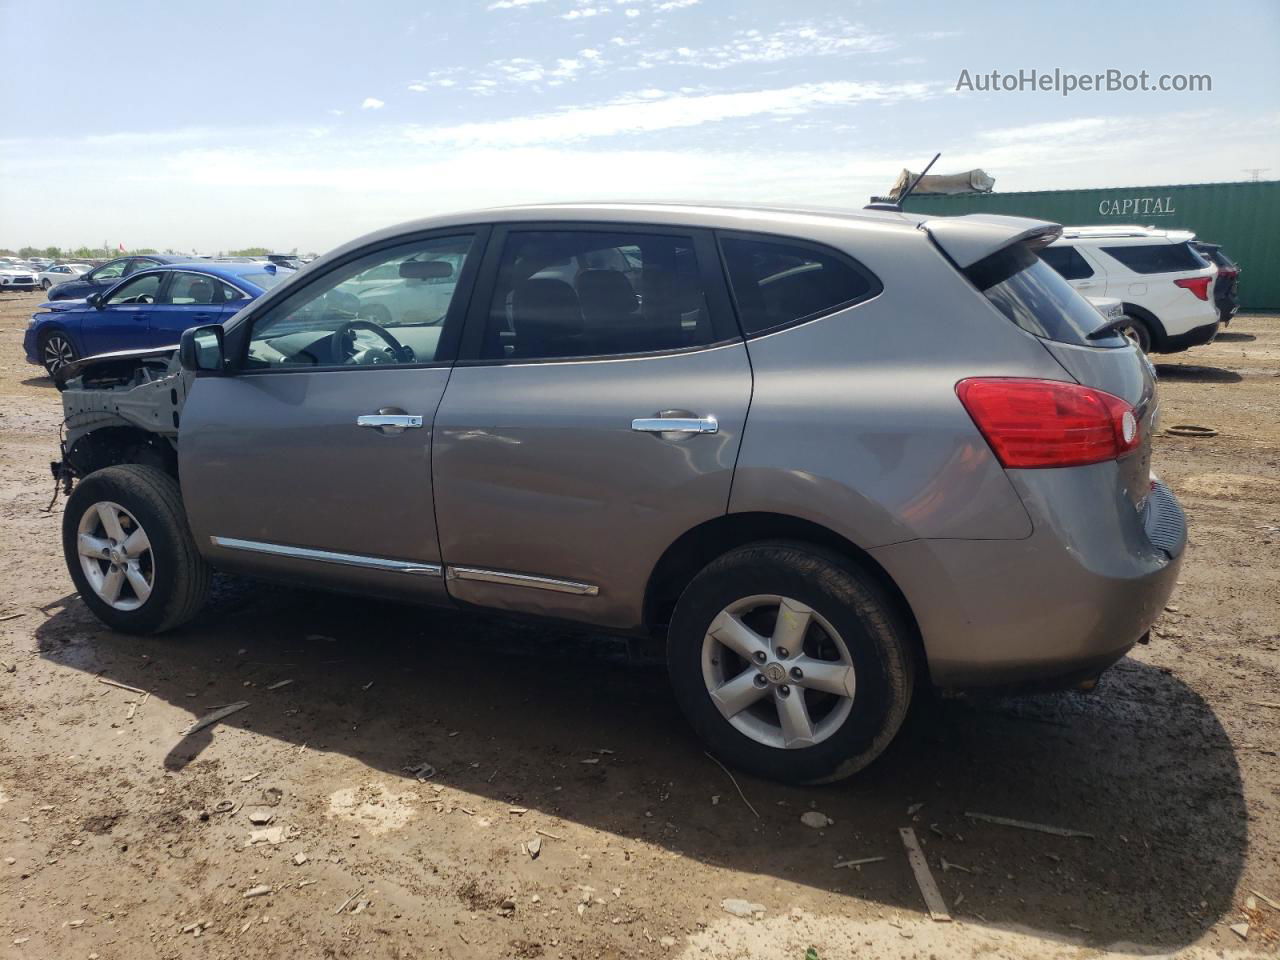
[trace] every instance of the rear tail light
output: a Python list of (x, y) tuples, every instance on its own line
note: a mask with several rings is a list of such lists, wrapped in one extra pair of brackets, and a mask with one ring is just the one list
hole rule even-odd
[(1077, 466), (1117, 459), (1138, 448), (1141, 433), (1133, 407), (1121, 398), (1099, 390), (1073, 383), (1033, 379), (997, 378), (971, 378), (960, 381), (955, 387), (960, 400), (1004, 468), (1047, 468)]
[(1184, 278), (1174, 280), (1175, 285), (1190, 291), (1199, 299), (1203, 301), (1207, 301), (1209, 288), (1213, 279), (1211, 276), (1200, 276), (1202, 277)]

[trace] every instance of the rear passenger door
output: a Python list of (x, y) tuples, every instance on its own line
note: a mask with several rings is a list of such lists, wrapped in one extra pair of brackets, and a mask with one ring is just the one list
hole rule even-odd
[(468, 318), (461, 355), (439, 408), (432, 457), (439, 535), (450, 595), (459, 601), (627, 628), (640, 624), (646, 580), (665, 549), (688, 529), (726, 512), (734, 464), (749, 404), (752, 378), (744, 344), (737, 330), (711, 234), (671, 227), (554, 224), (513, 226), (495, 231)]
[(150, 312), (149, 346), (177, 345), (184, 329), (194, 326), (221, 321), (235, 312), (225, 305), (235, 301), (243, 301), (243, 295), (220, 279), (206, 274), (182, 271), (169, 273), (169, 283)]

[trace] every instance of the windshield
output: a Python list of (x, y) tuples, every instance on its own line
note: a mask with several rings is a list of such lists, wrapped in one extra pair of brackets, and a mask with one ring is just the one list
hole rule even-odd
[(966, 275), (1005, 317), (1034, 336), (1065, 343), (1103, 347), (1122, 347), (1129, 341), (1117, 330), (1091, 341), (1088, 336), (1108, 322), (1101, 313), (1075, 291), (1061, 275), (1037, 256), (1027, 244), (1016, 244), (984, 259), (965, 270)]

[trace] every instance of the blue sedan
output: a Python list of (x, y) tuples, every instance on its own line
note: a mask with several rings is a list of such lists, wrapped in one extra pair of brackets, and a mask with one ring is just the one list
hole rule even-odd
[(84, 299), (95, 293), (104, 293), (124, 278), (158, 265), (187, 262), (191, 260), (191, 256), (153, 254), (121, 257), (98, 266), (78, 277), (55, 285), (47, 295), (50, 300), (65, 300)]
[(23, 341), (27, 362), (43, 366), (50, 374), (76, 359), (101, 353), (177, 345), (182, 331), (192, 326), (225, 321), (269, 288), (293, 275), (294, 271), (268, 263), (191, 263), (158, 266), (136, 272), (101, 294), (91, 294), (87, 299), (49, 301), (30, 319)]

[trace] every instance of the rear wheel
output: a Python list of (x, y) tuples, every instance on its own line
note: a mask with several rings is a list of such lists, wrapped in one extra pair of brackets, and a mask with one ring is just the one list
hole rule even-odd
[(1118, 328), (1121, 332), (1145, 353), (1150, 353), (1152, 342), (1150, 330), (1142, 320), (1131, 315), (1125, 315), (1123, 325)]
[(60, 368), (72, 362), (78, 358), (78, 354), (68, 335), (59, 330), (49, 332), (42, 337), (40, 343), (40, 355), (41, 361), (47, 372), (52, 376)]
[(913, 676), (909, 633), (878, 585), (837, 556), (808, 545), (777, 541), (754, 544), (733, 550), (711, 563), (691, 583), (676, 605), (668, 638), (668, 665), (676, 697), (693, 727), (716, 755), (757, 775), (790, 782), (813, 783), (842, 779), (862, 769), (880, 754), (900, 728), (910, 702)]
[(184, 514), (178, 485), (172, 477), (157, 468), (133, 464), (109, 467), (90, 474), (77, 485), (68, 500), (63, 519), (63, 547), (68, 570), (83, 600), (100, 620), (114, 629), (130, 633), (158, 633), (179, 625), (197, 614), (208, 592), (211, 570), (197, 551)]

